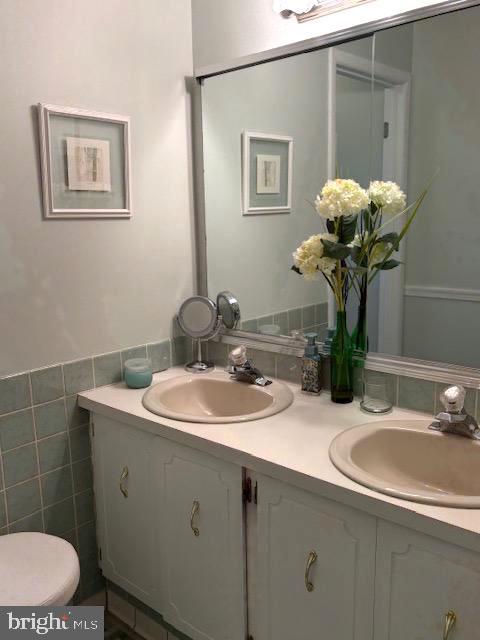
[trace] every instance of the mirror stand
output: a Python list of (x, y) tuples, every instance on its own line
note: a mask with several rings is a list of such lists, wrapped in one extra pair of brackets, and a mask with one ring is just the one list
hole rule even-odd
[(190, 362), (185, 365), (185, 370), (191, 373), (201, 373), (210, 371), (214, 369), (214, 363), (207, 360), (203, 360), (202, 355), (202, 339), (194, 339), (194, 350), (196, 353), (196, 359)]

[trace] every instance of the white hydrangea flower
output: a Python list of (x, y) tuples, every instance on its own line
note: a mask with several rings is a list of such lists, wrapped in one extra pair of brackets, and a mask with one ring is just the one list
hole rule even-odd
[(338, 237), (333, 234), (326, 233), (322, 234), (313, 235), (303, 242), (293, 254), (294, 264), (300, 271), (306, 280), (314, 280), (319, 278), (322, 272), (329, 276), (335, 268), (336, 264), (335, 259), (324, 256), (324, 246), (322, 243), (322, 239), (328, 240), (334, 242), (338, 242)]
[(382, 213), (389, 215), (396, 215), (405, 209), (406, 205), (406, 196), (396, 183), (389, 181), (374, 181), (369, 184), (368, 195), (370, 199), (377, 207), (382, 209)]
[(329, 219), (356, 214), (367, 207), (369, 203), (369, 199), (367, 193), (356, 181), (349, 179), (335, 179), (327, 182), (320, 193), (316, 198), (315, 205), (317, 212), (323, 217)]

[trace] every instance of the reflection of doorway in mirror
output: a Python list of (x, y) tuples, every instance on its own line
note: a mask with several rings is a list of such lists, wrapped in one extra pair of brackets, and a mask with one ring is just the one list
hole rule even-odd
[(67, 149), (68, 181), (68, 189), (71, 191), (111, 191), (110, 158), (110, 146), (109, 141), (86, 138), (66, 137)]
[(257, 171), (256, 194), (280, 194), (280, 168), (281, 158), (277, 155), (269, 155), (259, 154), (257, 157)]

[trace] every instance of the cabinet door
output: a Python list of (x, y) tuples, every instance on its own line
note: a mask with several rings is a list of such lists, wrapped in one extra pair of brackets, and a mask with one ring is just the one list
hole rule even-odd
[(159, 572), (162, 576), (162, 614), (176, 628), (195, 640), (245, 640), (245, 557), (243, 539), (242, 473), (241, 468), (187, 447), (182, 446), (158, 437), (155, 444), (157, 484), (160, 493), (155, 508), (157, 518), (156, 531), (161, 542), (162, 552)]
[(480, 637), (478, 617), (480, 586), (480, 555), (396, 525), (380, 521), (378, 531), (377, 567), (375, 609), (375, 640), (443, 640), (445, 628), (445, 615), (452, 610), (458, 618), (448, 640), (473, 640)]
[(255, 623), (254, 640), (372, 640), (376, 519), (334, 502), (262, 476), (258, 479), (257, 534), (257, 559)]
[(101, 416), (94, 416), (94, 435), (92, 439), (94, 458), (94, 481), (96, 502), (98, 538), (102, 556), (101, 564), (104, 575), (136, 597), (152, 606), (155, 604), (152, 564), (152, 558), (154, 552), (151, 483), (151, 467), (152, 443), (155, 437), (147, 433)]

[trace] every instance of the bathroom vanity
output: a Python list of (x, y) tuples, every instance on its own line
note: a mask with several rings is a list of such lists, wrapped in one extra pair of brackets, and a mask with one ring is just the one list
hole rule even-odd
[[(480, 591), (480, 510), (460, 509), (410, 502), (373, 491), (342, 475), (328, 458), (332, 438), (351, 426), (383, 419), (363, 414), (356, 403), (349, 406), (332, 405), (327, 394), (321, 398), (308, 396), (293, 385), (294, 403), (279, 414), (244, 423), (218, 424), (185, 422), (154, 415), (142, 406), (143, 391), (128, 389), (121, 383), (79, 394), (79, 405), (91, 411), (91, 422), (100, 564), (106, 577), (161, 614), (165, 620), (194, 640), (281, 640), (323, 638), (330, 640), (380, 640), (431, 639), (472, 640), (478, 636), (478, 595)], [(395, 408), (389, 420), (421, 420), (427, 429), (430, 416)], [(175, 368), (156, 375), (154, 384), (186, 373)]]

